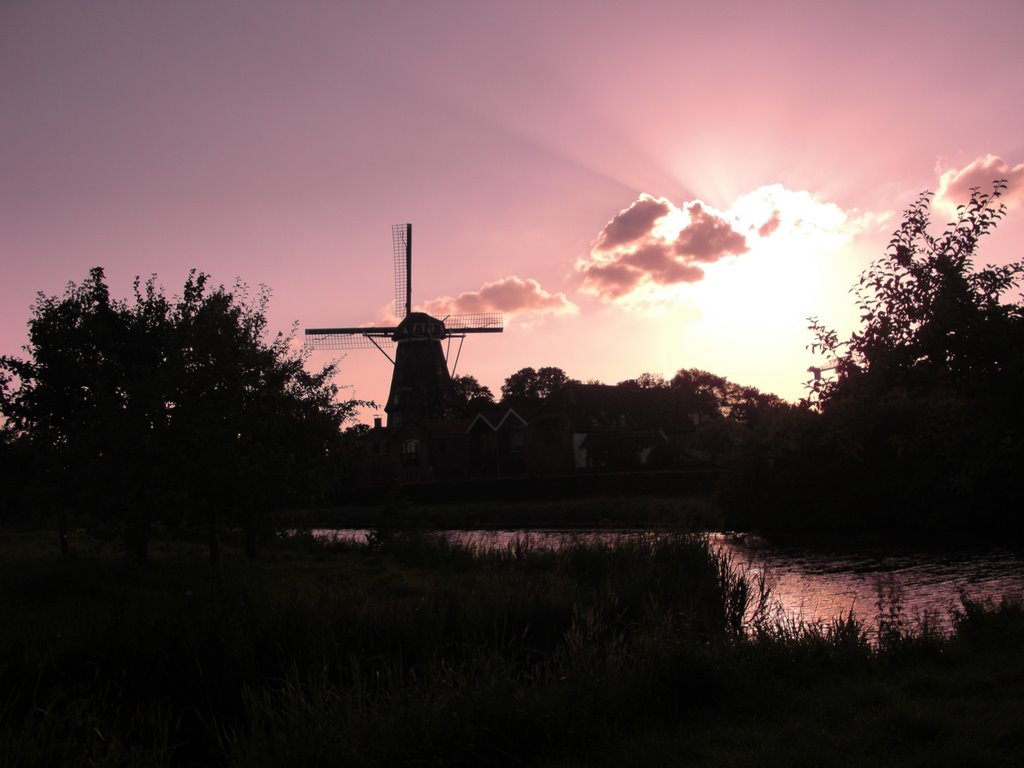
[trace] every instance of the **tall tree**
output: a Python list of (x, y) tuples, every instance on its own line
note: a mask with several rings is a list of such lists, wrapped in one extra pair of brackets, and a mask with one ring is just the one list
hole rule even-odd
[(810, 383), (809, 403), (822, 413), (813, 450), (818, 457), (830, 451), (835, 461), (828, 477), (837, 498), (856, 510), (859, 521), (869, 512), (891, 529), (927, 527), (936, 530), (985, 525), (1001, 530), (1022, 527), (1015, 510), (1001, 501), (1024, 463), (1024, 404), (1019, 396), (1024, 383), (1024, 302), (1008, 300), (1007, 293), (1019, 284), (1024, 262), (975, 267), (979, 243), (1006, 214), (1001, 199), (1007, 183), (998, 180), (989, 194), (974, 188), (968, 203), (960, 207), (953, 222), (937, 235), (931, 232), (931, 194), (923, 193), (907, 210), (884, 255), (866, 269), (853, 289), (860, 309), (860, 327), (845, 340), (812, 317), (813, 350), (824, 354), (835, 375), (819, 375)]
[(225, 518), (244, 523), (251, 533), (265, 509), (309, 487), (336, 444), (341, 426), (359, 403), (337, 400), (333, 365), (309, 373), (303, 353), (293, 349), (288, 335), (266, 340), (267, 290), (251, 302), (243, 286), (210, 288), (205, 274), (191, 272), (179, 297), (169, 301), (153, 280), (135, 287), (133, 303), (110, 299), (102, 269), (95, 268), (81, 285), (70, 284), (64, 298), (39, 296), (29, 324), (28, 359), (0, 357), (0, 410), (13, 430), (31, 444), (46, 489), (53, 489), (62, 541), (66, 541), (65, 509), (86, 507), (122, 523), (129, 556), (142, 563), (147, 559), (148, 526), (156, 516), (173, 517), (177, 506), (198, 509), (209, 534), (211, 561), (219, 563), (218, 526)]
[(468, 409), (476, 408), (494, 403), (494, 396), (489, 387), (481, 384), (473, 375), (457, 375), (452, 378), (453, 387), (457, 396), (462, 404)]
[(810, 383), (811, 401), (821, 406), (841, 397), (875, 397), (898, 390), (913, 395), (944, 393), (977, 396), (993, 389), (1008, 393), (1021, 382), (1024, 333), (1024, 303), (1004, 301), (1007, 292), (1018, 285), (1024, 261), (975, 269), (974, 260), (979, 241), (995, 227), (1007, 210), (999, 200), (1006, 188), (1005, 180), (996, 181), (990, 194), (975, 188), (968, 203), (958, 208), (956, 219), (940, 236), (931, 235), (931, 194), (926, 192), (908, 209), (883, 258), (871, 263), (854, 288), (862, 326), (845, 340), (811, 317), (812, 351), (825, 354), (837, 371), (837, 377), (820, 376)]
[(539, 403), (571, 381), (565, 371), (557, 367), (550, 366), (537, 369), (526, 367), (519, 370), (507, 377), (501, 389), (502, 403)]
[(700, 369), (693, 368), (679, 370), (669, 383), (671, 387), (681, 393), (686, 399), (686, 405), (690, 412), (709, 417), (717, 417), (722, 415), (727, 400), (729, 381), (723, 377)]

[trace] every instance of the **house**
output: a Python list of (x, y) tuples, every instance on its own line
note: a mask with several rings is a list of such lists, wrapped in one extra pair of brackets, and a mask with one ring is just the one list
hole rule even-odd
[(693, 411), (692, 399), (672, 388), (645, 389), (572, 382), (551, 395), (530, 423), (528, 450), (531, 472), (535, 474), (596, 470), (630, 470), (664, 468), (678, 463), (695, 428), (710, 416)]
[(597, 384), (568, 383), (540, 405), (516, 405), (486, 404), (468, 415), (403, 420), (399, 426), (382, 427), (379, 420), (368, 434), (368, 453), (390, 469), (391, 477), (401, 484), (418, 484), (528, 475), (548, 475), (608, 471), (630, 471), (677, 468), (688, 460), (688, 447), (696, 427), (711, 415), (694, 411), (693, 399), (672, 388), (641, 389)]

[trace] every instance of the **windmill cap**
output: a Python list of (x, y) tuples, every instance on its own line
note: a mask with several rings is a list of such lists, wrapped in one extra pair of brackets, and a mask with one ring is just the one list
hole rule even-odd
[(399, 341), (417, 339), (443, 339), (447, 335), (444, 323), (440, 320), (422, 312), (412, 312), (407, 315), (398, 326), (393, 337), (394, 341)]

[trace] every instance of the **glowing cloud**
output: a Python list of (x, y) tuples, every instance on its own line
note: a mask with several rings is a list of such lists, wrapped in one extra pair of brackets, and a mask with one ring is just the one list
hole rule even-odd
[(833, 252), (849, 243), (855, 235), (878, 226), (889, 214), (849, 212), (806, 191), (793, 191), (778, 184), (761, 187), (737, 198), (729, 209), (720, 212), (698, 199), (677, 206), (666, 199), (643, 195), (617, 214), (598, 235), (588, 257), (580, 260), (575, 267), (582, 278), (582, 290), (606, 301), (645, 311), (676, 302), (692, 293), (692, 286), (703, 283), (718, 269), (717, 262), (769, 261), (782, 269), (783, 253), (798, 252), (815, 256)]
[(551, 293), (543, 289), (535, 279), (509, 276), (492, 282), (485, 283), (479, 290), (464, 292), (455, 297), (446, 296), (431, 300), (416, 308), (438, 318), (446, 315), (491, 312), (502, 312), (509, 315), (534, 314), (564, 315), (578, 312), (577, 306), (567, 298), (563, 292)]
[(1001, 200), (1011, 209), (1024, 202), (1024, 162), (1012, 167), (999, 156), (988, 154), (975, 160), (961, 169), (949, 169), (940, 174), (938, 190), (935, 197), (935, 204), (950, 211), (969, 200), (971, 188), (978, 187), (984, 192), (991, 191), (993, 180), (1006, 179), (1009, 185)]
[(778, 183), (761, 187), (737, 198), (727, 212), (738, 224), (744, 227), (760, 241), (771, 238), (776, 240), (798, 236), (802, 242), (813, 242), (824, 250), (831, 250), (848, 242), (853, 235), (870, 228), (879, 214), (866, 214), (854, 216), (833, 203), (825, 202), (807, 190), (791, 190)]
[(607, 301), (629, 298), (636, 299), (639, 294), (650, 295), (653, 289), (700, 281), (706, 274), (699, 264), (712, 263), (726, 256), (743, 254), (749, 249), (745, 236), (734, 223), (701, 201), (693, 201), (680, 208), (665, 199), (641, 194), (637, 200), (612, 218), (596, 239), (589, 258), (580, 261), (575, 267), (583, 277), (582, 289)]

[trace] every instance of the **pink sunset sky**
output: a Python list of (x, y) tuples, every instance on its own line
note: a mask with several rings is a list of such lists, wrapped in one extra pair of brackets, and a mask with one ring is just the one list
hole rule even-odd
[[(19, 354), (36, 291), (54, 294), (103, 265), (115, 295), (128, 296), (133, 277), (153, 275), (173, 294), (194, 266), (229, 284), (236, 279), (272, 287), (271, 326), (282, 329), (385, 322), (394, 297), (390, 224), (410, 221), (414, 226), (413, 304), (433, 313), (503, 311), (506, 333), (468, 339), (457, 373), (472, 373), (496, 392), (507, 375), (524, 366), (560, 365), (570, 376), (613, 383), (647, 371), (666, 374), (696, 366), (795, 400), (805, 392), (809, 314), (847, 333), (857, 320), (849, 288), (869, 261), (882, 254), (903, 210), (925, 189), (938, 192), (936, 218), (942, 224), (970, 187), (1008, 178), (1010, 215), (983, 245), (980, 261), (1002, 263), (1020, 258), (1024, 233), (1024, 2), (765, 3), (415, 2), (7, 2), (0, 8), (0, 353)], [(376, 351), (359, 349), (343, 358), (339, 379), (350, 396), (385, 401), (391, 367)]]

